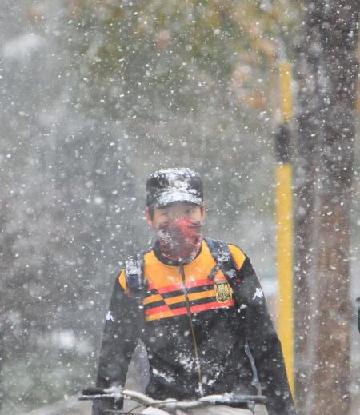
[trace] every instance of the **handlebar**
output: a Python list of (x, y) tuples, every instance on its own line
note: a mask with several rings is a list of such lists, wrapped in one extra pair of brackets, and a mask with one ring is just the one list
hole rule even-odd
[(236, 393), (229, 393), (210, 395), (199, 398), (195, 400), (189, 400), (179, 401), (175, 399), (157, 400), (150, 397), (142, 393), (128, 389), (124, 389), (118, 386), (114, 386), (106, 389), (90, 387), (82, 391), (82, 394), (78, 399), (81, 400), (113, 399), (116, 401), (123, 398), (132, 400), (146, 407), (151, 406), (151, 407), (174, 410), (175, 409), (181, 409), (185, 410), (207, 405), (245, 405), (251, 409), (257, 404), (265, 405), (267, 397), (255, 395), (244, 395)]

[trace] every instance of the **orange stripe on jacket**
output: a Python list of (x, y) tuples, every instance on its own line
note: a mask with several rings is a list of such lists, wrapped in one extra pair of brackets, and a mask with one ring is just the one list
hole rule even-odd
[[(170, 310), (167, 306), (159, 306), (145, 311), (146, 321), (152, 321), (165, 318), (174, 317), (182, 315), (186, 315), (187, 311), (186, 307), (182, 307), (177, 309)], [(198, 313), (200, 312), (214, 309), (227, 308), (234, 306), (234, 300), (230, 300), (225, 302), (220, 302), (222, 303), (216, 301), (204, 304), (194, 305), (190, 307), (190, 313)]]
[[(176, 284), (168, 286), (161, 288), (157, 288), (153, 285), (149, 285), (149, 290), (154, 290), (156, 289), (160, 294), (165, 293), (170, 293), (173, 291), (183, 290), (183, 282)], [(213, 281), (208, 278), (206, 279), (202, 279), (186, 281), (186, 285), (185, 283), (186, 288), (191, 288), (198, 287), (204, 285), (212, 285)]]

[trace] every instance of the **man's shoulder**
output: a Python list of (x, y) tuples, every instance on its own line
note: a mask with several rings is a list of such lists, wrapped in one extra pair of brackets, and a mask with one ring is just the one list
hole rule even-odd
[(233, 259), (238, 270), (241, 269), (247, 258), (247, 256), (243, 250), (237, 245), (232, 243), (228, 243), (229, 249), (231, 253)]
[(143, 269), (145, 258), (146, 257), (153, 255), (153, 247), (149, 247), (140, 251), (134, 255), (129, 255), (123, 263), (123, 265), (120, 271), (117, 276), (117, 280), (124, 291), (128, 291), (129, 286), (133, 280), (136, 285), (138, 280), (142, 278)]
[(210, 246), (210, 251), (212, 245), (213, 249), (225, 249), (222, 247), (227, 247), (230, 253), (231, 257), (234, 262), (237, 269), (240, 270), (243, 265), (247, 257), (245, 253), (242, 248), (241, 248), (236, 244), (221, 240), (216, 240), (209, 238), (205, 238), (205, 239), (208, 243)]

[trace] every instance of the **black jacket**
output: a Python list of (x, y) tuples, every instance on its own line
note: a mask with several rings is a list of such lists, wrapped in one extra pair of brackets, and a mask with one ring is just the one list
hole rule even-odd
[[(228, 280), (220, 280), (220, 291), (208, 277), (209, 271), (215, 263), (205, 242), (203, 242), (201, 252), (193, 262), (185, 266), (171, 264), (162, 257), (157, 245), (145, 255), (145, 278), (148, 284), (144, 301), (138, 302), (127, 290), (124, 270), (116, 280), (104, 331), (98, 371), (97, 386), (107, 387), (114, 383), (124, 385), (129, 362), (140, 337), (146, 346), (150, 365), (150, 381), (145, 392), (156, 399), (174, 398), (183, 399), (204, 395), (234, 391), (246, 394), (258, 394), (253, 382), (254, 376), (250, 359), (255, 363), (257, 375), (263, 389), (262, 393), (268, 398), (267, 408), (269, 415), (295, 415), (293, 403), (286, 376), (280, 343), (271, 321), (261, 287), (249, 260), (237, 246), (229, 245), (237, 266), (236, 277), (231, 280), (231, 291), (226, 286)], [(172, 286), (162, 283), (168, 276), (172, 282), (178, 278)]]

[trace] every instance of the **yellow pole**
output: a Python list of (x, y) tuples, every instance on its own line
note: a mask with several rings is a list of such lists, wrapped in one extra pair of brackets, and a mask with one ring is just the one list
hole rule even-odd
[(288, 126), (288, 122), (292, 119), (293, 110), (291, 88), (291, 67), (288, 62), (284, 61), (279, 64), (279, 79), (281, 99), (281, 110), (283, 122), (276, 138), (277, 157), (279, 162), (276, 173), (276, 206), (277, 228), (277, 258), (279, 291), (278, 314), (278, 327), (280, 340), (282, 345), (288, 378), (291, 390), (294, 396), (294, 319), (293, 312), (294, 308), (293, 303), (293, 217), (292, 194), (292, 168), (289, 156), (289, 150), (290, 132)]
[(291, 67), (290, 62), (284, 61), (279, 64), (280, 87), (281, 101), (281, 110), (284, 123), (285, 122), (289, 122), (293, 114), (293, 108), (291, 88)]
[(293, 234), (292, 201), (292, 168), (290, 163), (281, 163), (277, 168), (276, 176), (277, 182), (276, 191), (277, 229), (277, 258), (278, 270), (279, 292), (278, 315), (278, 327), (280, 340), (282, 344), (283, 351), (289, 383), (293, 394), (294, 394), (294, 333), (293, 310)]

